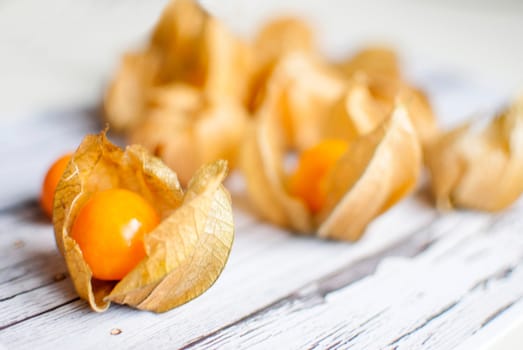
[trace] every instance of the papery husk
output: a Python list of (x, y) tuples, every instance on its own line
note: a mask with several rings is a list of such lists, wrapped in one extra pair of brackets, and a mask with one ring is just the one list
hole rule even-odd
[(206, 28), (206, 44), (203, 48), (202, 53), (206, 59), (206, 64), (207, 74), (204, 89), (208, 94), (218, 97), (233, 99), (245, 104), (250, 96), (249, 90), (250, 86), (250, 80), (254, 69), (253, 52), (251, 46), (233, 35), (216, 19), (211, 19)]
[(264, 88), (271, 73), (279, 59), (292, 52), (301, 52), (310, 55), (315, 55), (315, 41), (314, 34), (311, 27), (304, 21), (299, 18), (293, 17), (280, 17), (270, 21), (263, 26), (257, 34), (253, 44), (254, 60), (254, 70), (251, 78), (249, 99), (247, 104), (249, 111), (253, 112), (257, 110), (262, 102), (265, 95)]
[(205, 292), (216, 280), (226, 264), (233, 241), (234, 229), (230, 196), (222, 184), (227, 172), (226, 161), (217, 161), (201, 168), (190, 182), (181, 207), (168, 217), (153, 231), (144, 237), (147, 257), (117, 284), (106, 299), (112, 301), (126, 304), (142, 309), (159, 312), (164, 312), (189, 301)]
[(422, 157), (420, 143), (404, 106), (398, 105), (392, 114), (387, 118), (373, 131), (350, 142), (348, 150), (337, 163), (326, 183), (327, 189), (327, 204), (316, 217), (309, 211), (302, 199), (291, 195), (286, 187), (283, 167), (286, 149), (281, 130), (273, 119), (272, 114), (264, 114), (250, 131), (243, 149), (241, 168), (245, 176), (249, 195), (255, 209), (261, 217), (275, 224), (292, 230), (297, 233), (314, 234), (325, 238), (343, 240), (357, 240), (371, 220), (385, 211), (414, 188), (420, 174)]
[(323, 136), (322, 131), (323, 122), (330, 112), (334, 103), (339, 99), (345, 89), (346, 83), (343, 78), (320, 61), (309, 55), (303, 53), (295, 52), (283, 57), (277, 64), (267, 82), (264, 98), (259, 110), (275, 115), (284, 133), (285, 142), (290, 147), (300, 150), (307, 149), (319, 142)]
[(261, 28), (254, 41), (254, 46), (256, 54), (256, 58), (260, 65), (269, 65), (273, 63), (281, 57), (290, 52), (298, 51), (312, 54), (316, 50), (315, 43), (315, 37), (312, 28), (302, 19), (295, 17), (279, 17), (268, 22)]
[(203, 86), (206, 74), (206, 60), (201, 51), (205, 44), (205, 33), (206, 25), (210, 18), (209, 14), (194, 0), (175, 0), (169, 2), (163, 11), (159, 20), (155, 27), (145, 51), (149, 50), (156, 53), (161, 59), (162, 72), (159, 83), (163, 84), (175, 81), (181, 81), (194, 86)]
[[(127, 304), (136, 308), (162, 312), (188, 301), (202, 293), (212, 285), (225, 265), (233, 240), (232, 210), (229, 195), (221, 184), (226, 174), (227, 166), (225, 161), (219, 161), (203, 167), (195, 176), (184, 194), (175, 174), (157, 158), (150, 155), (143, 147), (135, 145), (129, 147), (124, 151), (107, 141), (105, 134), (87, 136), (74, 154), (59, 183), (55, 195), (53, 220), (57, 245), (64, 257), (75, 288), (80, 297), (88, 301), (92, 309), (99, 312), (107, 309), (111, 301)], [(89, 267), (83, 258), (80, 247), (69, 234), (77, 214), (93, 193), (111, 188), (124, 188), (139, 194), (153, 206), (162, 219), (160, 224), (143, 238), (147, 256), (121, 281), (101, 281), (93, 278)]]
[(421, 145), (408, 115), (406, 107), (400, 104), (395, 108), (390, 117), (386, 119), (373, 131), (352, 142), (347, 152), (337, 163), (327, 180), (327, 202), (316, 218), (319, 225), (318, 230), (318, 236), (331, 239), (346, 240), (356, 240), (360, 238), (368, 224), (379, 215), (384, 212), (412, 190), (416, 184), (420, 174), (422, 162)]
[(266, 220), (282, 227), (289, 228), (301, 233), (313, 233), (312, 218), (303, 201), (290, 195), (285, 186), (285, 176), (283, 166), (286, 145), (284, 136), (275, 116), (267, 111), (262, 111), (258, 119), (249, 126), (241, 152), (240, 167), (246, 181), (246, 187), (250, 200), (259, 216)]
[(248, 117), (243, 106), (235, 100), (208, 96), (196, 89), (186, 85), (176, 84), (158, 88), (151, 92), (149, 102), (149, 111), (141, 124), (129, 133), (129, 142), (141, 144), (161, 159), (176, 172), (182, 185), (186, 185), (196, 170), (203, 164), (220, 159), (227, 159), (231, 167), (235, 166), (240, 145), (243, 139)]
[(141, 120), (143, 116), (145, 102), (148, 89), (155, 84), (156, 77), (159, 69), (159, 60), (157, 56), (152, 53), (129, 53), (124, 55), (121, 61), (120, 66), (113, 80), (104, 97), (104, 111), (105, 119), (115, 131), (124, 131), (135, 127)]
[(402, 89), (398, 95), (397, 99), (401, 101), (405, 106), (408, 112), (409, 117), (424, 149), (428, 147), (434, 140), (440, 132), (438, 125), (429, 100), (425, 93), (420, 90), (407, 85), (407, 86)]
[(481, 129), (470, 123), (464, 125), (441, 135), (427, 151), (427, 163), (431, 173), (433, 193), (436, 199), (438, 208), (445, 210), (455, 207), (467, 208), (488, 211), (499, 211), (511, 205), (523, 193), (523, 95), (508, 109), (491, 121), (489, 125)]
[(324, 121), (322, 127), (325, 138), (340, 138), (348, 140), (352, 140), (373, 130), (388, 117), (398, 101), (407, 108), (407, 112), (423, 146), (430, 144), (436, 136), (438, 132), (435, 118), (428, 100), (422, 92), (401, 81), (375, 76), (370, 76), (362, 72), (358, 72), (348, 81), (347, 88), (342, 96), (335, 104), (331, 112)]
[(149, 49), (158, 53), (162, 59), (161, 76), (160, 84), (179, 82), (194, 86), (212, 94), (245, 101), (248, 93), (249, 76), (254, 64), (250, 46), (239, 38), (235, 36), (221, 23), (210, 15), (194, 0), (173, 0), (166, 8), (152, 36)]
[(249, 97), (250, 76), (254, 68), (252, 49), (249, 45), (229, 32), (219, 21), (211, 17), (195, 0), (178, 0), (170, 2), (164, 11), (155, 29), (147, 46), (140, 51), (124, 56), (121, 66), (110, 86), (104, 102), (106, 118), (110, 125), (119, 132), (134, 129), (145, 117), (150, 90), (165, 85), (180, 83), (192, 86), (210, 95), (236, 100), (240, 103), (245, 103)]
[(369, 75), (382, 77), (387, 79), (398, 80), (401, 78), (400, 69), (396, 53), (391, 48), (385, 47), (370, 47), (362, 50), (347, 59), (343, 62), (338, 64), (338, 67), (343, 71), (345, 75), (352, 76), (359, 72), (364, 72)]
[(322, 126), (324, 138), (342, 139), (351, 141), (374, 130), (387, 116), (390, 112), (391, 106), (387, 101), (382, 101), (374, 97), (366, 84), (358, 79), (352, 79), (348, 84), (346, 90), (340, 99), (334, 105), (331, 111), (325, 119)]
[[(368, 90), (369, 97), (376, 101), (379, 107), (370, 108), (366, 102), (365, 106), (355, 107), (355, 102), (350, 94), (354, 92), (349, 90), (345, 97), (346, 101), (340, 101), (341, 105), (345, 104), (347, 110), (343, 111), (342, 107), (337, 107), (340, 117), (343, 113), (350, 118), (355, 118), (359, 122), (363, 120), (360, 116), (356, 117), (351, 110), (355, 108), (364, 109), (373, 109), (369, 121), (375, 121), (374, 127), (384, 120), (384, 116), (389, 115), (398, 99), (407, 108), (408, 114), (424, 147), (428, 146), (438, 134), (437, 123), (428, 99), (423, 92), (407, 83), (402, 79), (398, 58), (394, 50), (386, 47), (369, 47), (358, 52), (353, 56), (336, 66), (345, 76), (353, 80), (353, 84), (363, 84)], [(363, 130), (358, 135), (364, 135), (369, 129), (373, 129), (370, 122), (366, 121), (361, 126)], [(381, 117), (377, 117), (377, 108), (382, 110)], [(363, 100), (360, 96), (356, 99)]]

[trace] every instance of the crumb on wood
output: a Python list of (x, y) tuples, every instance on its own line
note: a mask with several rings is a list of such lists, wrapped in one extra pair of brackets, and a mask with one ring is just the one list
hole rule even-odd
[(19, 249), (20, 248), (24, 247), (25, 246), (25, 242), (21, 240), (16, 240), (13, 244), (15, 248)]
[(122, 330), (118, 328), (113, 328), (110, 332), (111, 335), (118, 335), (122, 333)]
[(54, 281), (56, 281), (56, 282), (64, 280), (66, 278), (66, 274), (62, 272), (60, 273), (58, 273), (53, 276)]

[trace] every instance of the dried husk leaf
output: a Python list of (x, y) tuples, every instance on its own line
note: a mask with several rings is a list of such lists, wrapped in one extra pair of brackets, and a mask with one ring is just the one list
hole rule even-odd
[(429, 100), (423, 91), (409, 86), (405, 85), (398, 95), (398, 99), (404, 104), (408, 112), (411, 121), (424, 149), (431, 144), (440, 132)]
[(259, 31), (254, 41), (253, 48), (255, 65), (253, 75), (251, 78), (251, 90), (248, 103), (248, 108), (251, 112), (257, 110), (262, 102), (265, 94), (264, 88), (271, 73), (279, 59), (292, 52), (301, 52), (311, 55), (315, 55), (315, 40), (313, 31), (307, 23), (300, 19), (295, 17), (280, 17), (266, 23)]
[(152, 36), (150, 45), (148, 49), (159, 53), (162, 59), (161, 76), (161, 84), (176, 82), (180, 82), (194, 86), (212, 94), (245, 101), (247, 97), (250, 72), (253, 68), (253, 60), (251, 48), (244, 42), (232, 34), (216, 19), (212, 17), (194, 0), (177, 0), (171, 2), (165, 10)]
[[(64, 257), (75, 288), (80, 297), (88, 301), (94, 311), (104, 311), (109, 307), (110, 301), (125, 303), (140, 309), (162, 312), (191, 300), (210, 287), (216, 279), (224, 266), (232, 244), (233, 235), (232, 212), (229, 196), (221, 184), (228, 170), (224, 160), (203, 167), (192, 180), (188, 191), (184, 194), (175, 174), (158, 159), (152, 156), (141, 146), (130, 146), (124, 151), (107, 141), (104, 133), (97, 135), (87, 136), (74, 154), (57, 187), (55, 197), (53, 218), (57, 245)], [(159, 226), (145, 236), (144, 241), (147, 256), (122, 281), (102, 281), (94, 279), (78, 245), (69, 235), (77, 213), (93, 193), (111, 188), (125, 188), (140, 194), (156, 209), (162, 219)]]
[(259, 107), (263, 112), (275, 115), (285, 133), (286, 145), (301, 150), (306, 149), (319, 142), (323, 136), (322, 127), (325, 119), (331, 111), (333, 105), (340, 97), (345, 89), (346, 83), (344, 79), (334, 71), (310, 55), (294, 52), (283, 57), (278, 63), (268, 80), (263, 104)]
[(143, 118), (146, 106), (148, 91), (152, 87), (175, 81), (182, 81), (199, 87), (203, 87), (207, 71), (201, 49), (205, 44), (203, 43), (205, 24), (208, 19), (208, 15), (195, 1), (189, 0), (171, 1), (164, 10), (147, 46), (140, 51), (124, 55), (118, 71), (110, 85), (104, 101), (105, 117), (113, 129), (117, 131), (125, 131), (135, 128)]
[(258, 64), (264, 66), (272, 64), (281, 57), (290, 52), (299, 51), (312, 54), (315, 50), (315, 38), (312, 28), (304, 21), (296, 17), (279, 17), (268, 22), (261, 28), (256, 38), (254, 45)]
[(147, 91), (150, 87), (154, 85), (159, 66), (159, 61), (156, 55), (152, 53), (130, 53), (123, 56), (119, 69), (116, 74), (104, 97), (104, 112), (106, 121), (110, 124), (113, 129), (117, 131), (124, 131), (135, 127), (142, 119)]
[(250, 77), (254, 64), (251, 47), (233, 35), (219, 22), (207, 14), (195, 0), (177, 0), (170, 2), (164, 11), (147, 47), (138, 52), (124, 56), (121, 66), (109, 88), (105, 98), (105, 112), (107, 121), (118, 131), (126, 131), (135, 128), (147, 116), (147, 103), (151, 89), (174, 83), (181, 83), (190, 85), (212, 96), (236, 100), (240, 103), (246, 103), (249, 96)]
[(250, 96), (249, 90), (251, 82), (251, 76), (255, 68), (252, 48), (246, 43), (234, 36), (216, 19), (212, 19), (208, 21), (206, 28), (206, 44), (202, 50), (202, 54), (205, 58), (207, 74), (205, 84), (205, 92), (218, 98), (234, 99), (246, 105)]
[(338, 161), (327, 182), (327, 203), (316, 219), (319, 224), (318, 235), (326, 238), (344, 240), (355, 240), (360, 238), (368, 224), (376, 217), (385, 211), (412, 190), (417, 182), (420, 173), (422, 160), (421, 146), (406, 109), (403, 105), (399, 104), (393, 111), (391, 116), (383, 121), (375, 130), (354, 141), (345, 155)]
[(353, 56), (338, 65), (339, 67), (346, 75), (351, 76), (358, 72), (364, 72), (373, 76), (380, 76), (387, 79), (398, 80), (400, 79), (400, 70), (397, 56), (393, 49), (385, 47), (369, 47), (358, 52)]
[(162, 109), (178, 111), (188, 114), (192, 113), (200, 108), (205, 102), (205, 95), (201, 91), (194, 87), (186, 84), (176, 83), (156, 87), (151, 89), (147, 95), (147, 110)]
[(455, 206), (488, 211), (499, 211), (511, 205), (523, 193), (523, 97), (520, 97), (511, 107), (499, 115), (486, 127), (480, 129), (469, 123), (441, 135), (428, 150), (426, 157), (432, 179), (432, 188), (437, 201), (438, 209), (449, 209)]
[(262, 218), (280, 226), (292, 229), (302, 233), (312, 233), (312, 217), (305, 205), (300, 199), (295, 198), (288, 194), (284, 184), (285, 176), (283, 167), (285, 148), (285, 140), (277, 121), (272, 113), (262, 112), (262, 114), (248, 129), (242, 149), (240, 166), (246, 181), (247, 192), (253, 205), (257, 212)]
[(391, 107), (388, 101), (382, 101), (374, 97), (366, 84), (359, 79), (352, 79), (348, 84), (346, 91), (336, 103), (331, 111), (325, 119), (322, 126), (325, 138), (330, 138), (343, 139), (351, 141), (374, 130), (379, 124), (383, 122), (390, 112)]
[(105, 299), (130, 305), (140, 309), (163, 312), (185, 303), (205, 292), (215, 281), (225, 266), (233, 241), (233, 222), (230, 196), (221, 183), (226, 176), (227, 166), (225, 161), (218, 161), (200, 169), (190, 182), (181, 207), (168, 217), (153, 231), (144, 238), (147, 257), (126, 276), (120, 281)]
[(427, 145), (433, 141), (438, 131), (435, 118), (433, 114), (428, 100), (422, 92), (400, 81), (376, 76), (373, 77), (359, 71), (349, 80), (347, 89), (339, 100), (335, 103), (334, 107), (323, 123), (324, 136), (352, 140), (357, 137), (364, 135), (373, 130), (389, 116), (397, 101), (404, 105), (422, 144)]
[(242, 155), (242, 169), (246, 179), (248, 192), (254, 207), (260, 216), (277, 225), (291, 229), (298, 233), (315, 233), (324, 238), (344, 240), (355, 240), (359, 238), (370, 221), (385, 211), (409, 192), (416, 184), (421, 168), (421, 145), (404, 106), (400, 105), (375, 130), (350, 142), (347, 153), (339, 160), (327, 182), (327, 206), (315, 217), (307, 208), (301, 199), (293, 196), (287, 191), (283, 166), (286, 149), (281, 129), (273, 119), (272, 114), (265, 114), (257, 122), (246, 139)]
[[(385, 47), (370, 47), (360, 51), (341, 64), (336, 65), (345, 76), (354, 80), (358, 83), (365, 85), (373, 99), (384, 108), (385, 116), (389, 114), (398, 99), (407, 108), (409, 116), (424, 147), (428, 146), (438, 134), (437, 124), (428, 99), (423, 92), (407, 84), (402, 78), (397, 55), (392, 49)], [(380, 123), (384, 118), (374, 118), (370, 119)], [(350, 117), (352, 112), (349, 108), (345, 113)], [(341, 102), (348, 106), (350, 102)], [(364, 124), (371, 125), (368, 122)]]
[(149, 44), (145, 50), (155, 51), (161, 58), (161, 71), (160, 84), (167, 83), (174, 81), (182, 81), (195, 86), (202, 86), (204, 83), (204, 78), (207, 74), (206, 70), (205, 59), (201, 52), (202, 47), (205, 46), (205, 29), (209, 16), (196, 1), (190, 0), (177, 0), (170, 1), (164, 10), (151, 36)]
[(238, 157), (239, 146), (243, 139), (248, 118), (245, 110), (242, 105), (235, 100), (224, 98), (209, 97), (197, 89), (186, 85), (176, 84), (155, 89), (150, 95), (149, 110), (144, 120), (139, 126), (129, 133), (129, 142), (141, 144), (161, 159), (176, 172), (182, 184), (186, 185), (196, 170), (203, 164), (220, 159), (227, 159), (233, 168)]

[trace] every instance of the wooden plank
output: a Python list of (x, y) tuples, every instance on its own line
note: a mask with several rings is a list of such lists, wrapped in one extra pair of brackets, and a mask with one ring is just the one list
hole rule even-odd
[[(84, 301), (76, 301), (45, 313), (38, 314), (43, 308), (34, 308), (31, 312), (38, 315), (27, 321), (6, 328), (0, 332), (0, 342), (9, 347), (81, 347), (114, 346), (127, 347), (158, 335), (164, 342), (167, 337), (172, 338), (169, 346), (176, 347), (183, 346), (206, 334), (211, 333), (252, 313), (295, 291), (298, 287), (308, 284), (327, 274), (386, 247), (410, 235), (434, 219), (434, 211), (420, 203), (419, 198), (414, 197), (403, 202), (374, 223), (365, 238), (358, 244), (352, 244), (321, 241), (310, 238), (291, 236), (286, 232), (267, 225), (249, 226), (239, 230), (229, 262), (223, 274), (214, 286), (201, 297), (184, 306), (160, 316), (116, 306), (103, 314), (90, 313)], [(39, 301), (39, 295), (46, 287), (31, 292), (31, 298)], [(72, 338), (59, 337), (64, 328), (76, 336)], [(114, 326), (124, 331), (117, 337), (109, 335)], [(20, 337), (30, 330), (32, 334), (31, 339)], [(74, 322), (81, 316), (81, 322)], [(59, 302), (65, 299), (57, 298)]]
[[(288, 344), (291, 349), (338, 347), (356, 349), (382, 348), (389, 349), (451, 349), (488, 326), (499, 315), (518, 304), (523, 304), (523, 237), (519, 234), (523, 229), (522, 208), (515, 208), (511, 212), (488, 219), (478, 230), (468, 230), (470, 221), (459, 225), (415, 258), (388, 258), (382, 261), (374, 274), (356, 283), (353, 278), (354, 269), (341, 272), (315, 284), (306, 287), (283, 300), (237, 323), (193, 344), (188, 348), (258, 348), (276, 347), (280, 344)], [(347, 287), (332, 290), (328, 285), (333, 283)], [(153, 336), (152, 345), (159, 344)]]
[[(32, 210), (38, 219), (36, 222), (15, 220), (10, 223), (0, 216), (0, 224), (3, 228), (0, 232), (0, 237), (5, 237), (0, 243), (0, 304), (4, 313), (0, 321), (0, 329), (5, 328), (13, 324), (56, 307), (77, 298), (70, 281), (62, 282), (68, 277), (65, 265), (55, 246), (51, 223), (40, 215), (37, 204), (30, 207), (24, 207), (22, 211)], [(253, 218), (236, 210), (235, 217), (239, 219), (236, 224), (237, 230), (255, 223)], [(46, 302), (31, 302), (42, 298), (45, 295)], [(251, 250), (247, 249), (243, 253), (249, 254)], [(241, 253), (240, 260), (245, 256)], [(269, 244), (272, 240), (265, 240)], [(253, 246), (254, 251), (259, 248)]]
[(511, 349), (518, 349), (523, 342), (523, 318), (520, 316), (523, 315), (523, 303), (519, 302), (498, 314), (497, 317), (489, 322), (488, 327), (484, 327), (478, 332), (458, 346), (455, 350), (479, 349), (488, 350)]
[[(426, 204), (422, 196), (408, 200), (374, 223), (368, 235), (363, 241), (368, 243), (366, 247), (360, 244), (351, 246), (354, 256), (348, 254), (341, 257), (332, 254), (345, 250), (346, 245), (291, 237), (287, 234), (269, 227), (240, 230), (230, 262), (223, 277), (222, 288), (218, 295), (200, 304), (196, 311), (207, 316), (206, 309), (221, 315), (209, 323), (208, 316), (204, 319), (192, 317), (194, 305), (188, 304), (189, 310), (181, 308), (181, 316), (157, 316), (153, 318), (155, 326), (148, 331), (152, 334), (168, 329), (175, 325), (178, 332), (184, 334), (185, 338), (178, 336), (179, 345), (189, 343), (203, 334), (207, 334), (221, 327), (225, 324), (233, 322), (287, 294), (293, 292), (298, 287), (331, 272), (349, 261), (373, 252), (380, 247), (384, 247), (398, 239), (398, 235), (410, 234), (407, 228), (416, 223), (420, 225), (433, 219), (434, 212)], [(13, 338), (7, 338), (6, 344), (16, 346), (26, 344), (27, 339), (16, 337), (29, 329), (41, 329), (43, 334), (35, 338), (38, 345), (42, 341), (53, 343), (46, 335), (61, 340), (47, 325), (58, 323), (70, 328), (71, 320), (77, 318), (80, 311), (92, 333), (80, 342), (91, 345), (94, 338), (102, 342), (112, 339), (107, 330), (117, 324), (126, 331), (127, 344), (131, 345), (140, 340), (143, 333), (137, 327), (143, 323), (141, 317), (150, 318), (149, 314), (136, 316), (134, 311), (123, 308), (117, 308), (117, 314), (92, 315), (86, 310), (84, 302), (75, 300), (74, 293), (70, 284), (57, 289), (55, 285), (44, 285), (7, 300), (7, 304), (2, 305), (9, 313), (8, 322), (3, 326), (19, 323), (3, 331), (0, 340), (12, 330)], [(55, 252), (50, 226), (42, 222), (34, 202), (28, 205), (14, 215), (7, 216), (4, 232), (16, 232), (10, 244), (15, 246), (18, 241), (27, 242), (21, 249), (27, 249), (47, 247), (49, 252)], [(283, 268), (277, 273), (272, 271), (266, 276), (255, 283), (243, 287), (241, 283), (258, 274), (260, 269), (274, 264)], [(437, 222), (437, 232), (444, 232), (455, 225), (455, 220), (449, 219)], [(245, 300), (250, 302), (237, 309), (229, 310), (227, 306), (237, 300)], [(188, 323), (186, 329), (179, 329), (179, 320), (188, 317), (194, 318), (193, 322)], [(230, 285), (242, 286), (232, 299), (225, 294), (230, 293)], [(243, 190), (232, 181), (229, 185), (233, 190), (233, 195), (238, 196)], [(25, 303), (25, 300), (41, 300), (43, 295), (54, 303)], [(263, 291), (261, 296), (257, 296), (260, 282), (269, 288), (269, 292)], [(224, 306), (207, 305), (214, 300), (225, 300)], [(232, 282), (225, 277), (231, 268), (233, 274)], [(385, 232), (389, 232), (388, 240), (379, 236)], [(291, 267), (284, 263), (291, 258), (294, 263)], [(35, 228), (40, 228), (41, 235), (34, 235)], [(286, 280), (285, 283), (274, 284), (274, 280)], [(5, 252), (12, 249), (8, 242), (5, 246)], [(408, 221), (412, 216), (423, 221)], [(130, 336), (134, 328), (139, 335)], [(298, 244), (306, 242), (306, 246), (300, 248)], [(322, 269), (317, 269), (317, 263), (322, 263)], [(12, 343), (13, 339), (19, 339), (20, 343)], [(22, 223), (33, 222), (27, 227)], [(83, 329), (79, 328), (74, 331), (81, 333)], [(399, 231), (389, 230), (392, 226)], [(20, 304), (26, 304), (21, 311)], [(25, 256), (19, 252), (16, 256)], [(324, 250), (320, 255), (321, 245)], [(164, 317), (169, 321), (161, 321)], [(168, 323), (166, 329), (163, 323)], [(59, 342), (55, 345), (65, 345)]]
[[(0, 343), (12, 348), (44, 348), (143, 347), (220, 346), (229, 347), (253, 345), (262, 340), (264, 348), (285, 341), (296, 347), (323, 346), (349, 340), (358, 346), (374, 346), (373, 339), (389, 339), (388, 347), (418, 345), (420, 341), (443, 347), (463, 341), (475, 331), (481, 333), (482, 328), (472, 321), (471, 328), (462, 327), (445, 341), (431, 334), (440, 331), (434, 324), (452, 333), (453, 328), (445, 324), (447, 318), (461, 325), (470, 309), (478, 309), (476, 316), (485, 321), (519, 303), (520, 279), (519, 263), (514, 260), (521, 247), (520, 241), (513, 237), (519, 226), (514, 223), (522, 211), (514, 211), (499, 218), (475, 213), (456, 213), (439, 217), (421, 193), (404, 201), (374, 222), (363, 240), (355, 244), (328, 242), (293, 236), (282, 230), (258, 222), (244, 211), (248, 210), (240, 181), (233, 177), (228, 184), (233, 193), (238, 231), (230, 260), (221, 278), (206, 294), (190, 303), (166, 314), (157, 315), (114, 305), (104, 314), (93, 314), (75, 294), (54, 245), (52, 229), (39, 213), (35, 200), (44, 171), (56, 156), (76, 146), (85, 133), (99, 131), (98, 119), (86, 111), (73, 116), (66, 113), (13, 125), (0, 131), (0, 140), (7, 140), (8, 149), (1, 149), (8, 165), (0, 170), (0, 178), (7, 180), (0, 196), (0, 264)], [(467, 289), (473, 281), (490, 276), (489, 291)], [(484, 239), (486, 225), (496, 221), (499, 239)], [(444, 276), (451, 276), (460, 288), (446, 288)], [(409, 287), (417, 284), (423, 288), (423, 297), (417, 297), (420, 292)], [(461, 279), (472, 265), (475, 274)], [(496, 278), (498, 272), (510, 271), (506, 278)], [(110, 334), (115, 327), (123, 331), (117, 336)], [(402, 321), (405, 309), (410, 316)], [(503, 251), (503, 259), (493, 259)], [(27, 138), (15, 137), (19, 131)], [(63, 337), (65, 331), (73, 336)]]

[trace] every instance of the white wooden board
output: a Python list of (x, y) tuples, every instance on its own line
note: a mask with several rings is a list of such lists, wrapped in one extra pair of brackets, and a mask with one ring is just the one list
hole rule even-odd
[[(362, 240), (355, 244), (323, 241), (311, 238), (299, 237), (259, 221), (250, 215), (237, 174), (229, 182), (235, 202), (236, 238), (230, 259), (222, 275), (214, 286), (198, 299), (167, 313), (158, 315), (115, 305), (103, 314), (94, 313), (75, 294), (61, 258), (56, 250), (51, 226), (40, 213), (36, 201), (41, 180), (48, 165), (56, 156), (75, 147), (86, 132), (100, 130), (96, 114), (89, 111), (63, 111), (34, 118), (4, 123), (0, 130), (1, 181), (0, 204), (0, 344), (9, 349), (176, 348), (272, 348), (431, 349), (448, 349), (469, 344), (478, 349), (477, 339), (493, 339), (523, 318), (516, 310), (521, 310), (523, 302), (523, 207), (521, 203), (503, 213), (492, 215), (464, 211), (440, 215), (432, 207), (426, 189), (422, 188), (374, 222)], [(479, 106), (496, 106), (502, 99), (446, 81), (443, 88), (436, 73), (417, 74), (417, 80), (428, 88), (440, 111), (457, 110), (473, 110)]]

